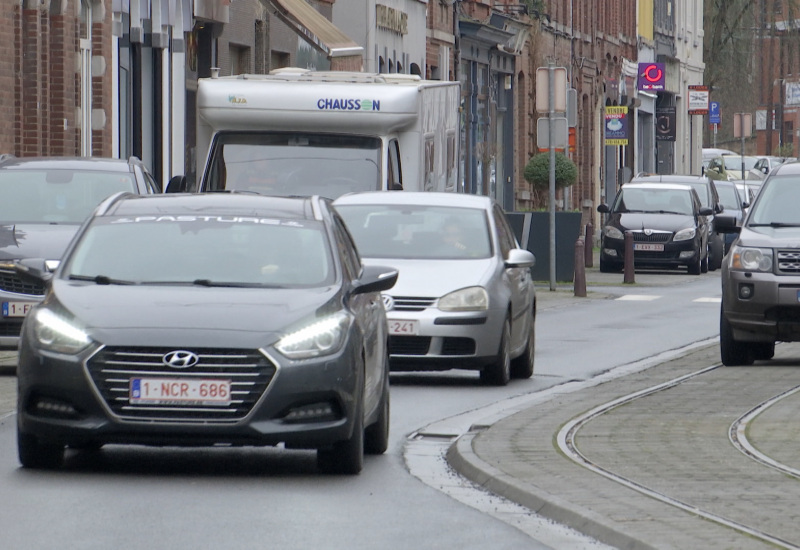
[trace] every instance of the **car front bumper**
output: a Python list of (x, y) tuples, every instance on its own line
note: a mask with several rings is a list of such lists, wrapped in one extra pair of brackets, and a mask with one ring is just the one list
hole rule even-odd
[(772, 273), (756, 273), (726, 270), (722, 275), (723, 285), (723, 311), (731, 326), (736, 340), (755, 342), (800, 341), (800, 275), (776, 275)]
[(394, 311), (386, 312), (391, 326), (393, 321), (417, 321), (419, 328), (418, 333), (413, 335), (390, 334), (389, 343), (391, 370), (396, 371), (465, 369), (480, 370), (493, 361), (498, 354), (503, 326), (507, 311), (498, 309), (472, 312), (447, 312), (432, 308), (422, 312)]
[[(222, 444), (263, 446), (283, 443), (290, 448), (322, 448), (351, 437), (363, 383), (363, 378), (356, 367), (359, 363), (360, 348), (349, 341), (338, 354), (316, 360), (288, 361), (275, 352), (260, 350), (241, 350), (254, 356), (262, 355), (261, 388), (247, 398), (253, 402), (235, 411), (216, 410), (210, 413), (193, 411), (194, 406), (163, 406), (164, 411), (150, 410), (131, 404), (126, 388), (131, 378), (139, 375), (105, 366), (101, 375), (93, 363), (103, 350), (81, 357), (56, 355), (32, 349), (23, 339), (20, 351), (18, 373), (18, 425), (21, 432), (34, 435), (42, 441), (74, 446), (105, 443), (190, 446)], [(226, 374), (221, 370), (199, 375), (211, 379), (225, 378)], [(191, 376), (191, 372), (166, 373), (168, 377)], [(152, 372), (145, 375), (155, 378), (166, 375)], [(225, 418), (227, 411), (234, 418)]]
[[(702, 256), (698, 240), (692, 239), (685, 241), (663, 243), (663, 251), (634, 250), (634, 262), (635, 266), (668, 267), (688, 266), (696, 263)], [(616, 264), (620, 266), (624, 265), (625, 249), (625, 240), (602, 237), (601, 258), (604, 263)], [(634, 247), (638, 244), (650, 244), (648, 243), (634, 243)]]

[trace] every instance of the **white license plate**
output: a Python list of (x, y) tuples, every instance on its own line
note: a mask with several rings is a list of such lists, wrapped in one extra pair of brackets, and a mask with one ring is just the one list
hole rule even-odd
[(24, 317), (35, 304), (35, 302), (3, 302), (2, 307), (3, 317)]
[(206, 405), (225, 406), (231, 403), (231, 382), (227, 380), (201, 379), (138, 378), (131, 378), (129, 389), (129, 400), (131, 404), (150, 405)]
[(639, 251), (649, 251), (664, 252), (664, 244), (636, 243), (634, 243), (634, 250)]
[(395, 335), (417, 335), (419, 331), (419, 322), (415, 320), (393, 320), (389, 319), (388, 321), (389, 333)]

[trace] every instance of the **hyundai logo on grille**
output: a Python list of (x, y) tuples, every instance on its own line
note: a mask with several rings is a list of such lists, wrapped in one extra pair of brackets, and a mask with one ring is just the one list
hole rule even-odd
[(382, 300), (386, 311), (391, 311), (394, 307), (394, 300), (391, 296), (387, 295), (383, 294), (385, 295), (382, 295)]
[(199, 357), (193, 352), (182, 350), (175, 350), (177, 351), (172, 351), (166, 354), (162, 357), (162, 361), (166, 366), (177, 369), (182, 369), (189, 368), (195, 365), (199, 362)]

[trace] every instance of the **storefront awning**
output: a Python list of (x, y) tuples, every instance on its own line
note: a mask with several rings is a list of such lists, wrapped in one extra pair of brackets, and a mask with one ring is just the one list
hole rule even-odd
[(269, 0), (275, 14), (284, 22), (315, 47), (322, 51), (328, 58), (359, 55), (363, 55), (363, 49), (304, 0)]

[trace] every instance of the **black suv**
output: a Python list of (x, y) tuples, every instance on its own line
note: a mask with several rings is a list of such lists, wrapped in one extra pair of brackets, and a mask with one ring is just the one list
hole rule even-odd
[[(669, 175), (642, 175), (635, 177), (630, 181), (641, 183), (664, 183), (688, 185), (694, 188), (698, 195), (702, 207), (712, 208), (714, 214), (722, 213), (724, 209), (714, 181), (706, 176), (679, 175), (671, 174)], [(715, 231), (713, 225), (714, 215), (706, 217), (708, 236), (708, 271), (714, 271), (722, 265), (722, 261), (725, 251), (724, 240), (723, 236)]]
[(800, 163), (790, 163), (779, 166), (770, 172), (741, 226), (730, 216), (719, 216), (716, 220), (717, 230), (738, 233), (738, 238), (734, 241), (722, 267), (722, 301), (720, 319), (720, 340), (721, 360), (726, 365), (748, 365), (757, 360), (767, 360), (773, 358), (776, 341), (800, 341), (800, 207)]
[(160, 193), (159, 185), (139, 159), (84, 158), (80, 157), (36, 157), (20, 158), (4, 154), (0, 160), (0, 302), (2, 309), (0, 320), (0, 349), (13, 349), (17, 347), (20, 330), (25, 314), (44, 295), (44, 288), (38, 284), (21, 280), (13, 268), (13, 261), (31, 257), (46, 258), (54, 266), (80, 225), (102, 200), (114, 193), (124, 191), (140, 194)]

